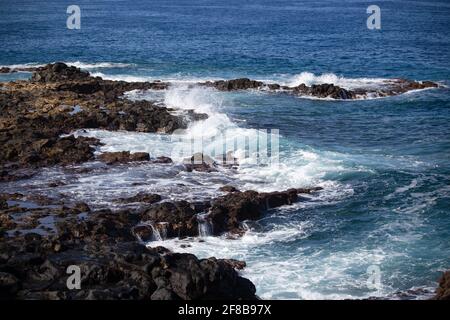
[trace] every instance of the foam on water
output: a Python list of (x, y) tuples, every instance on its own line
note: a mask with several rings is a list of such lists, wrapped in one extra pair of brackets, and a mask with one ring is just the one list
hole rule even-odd
[(160, 80), (166, 82), (177, 84), (193, 84), (201, 82), (220, 80), (222, 78), (210, 77), (200, 77), (188, 75), (179, 74), (165, 75), (164, 76), (158, 75), (153, 75), (147, 71), (145, 74), (134, 75), (126, 74), (111, 74), (100, 72), (93, 72), (92, 76), (96, 77), (100, 77), (106, 80), (123, 81), (132, 82), (148, 82)]
[[(169, 165), (142, 164), (124, 167), (120, 166), (97, 170), (76, 177), (75, 181), (66, 181), (66, 185), (59, 187), (57, 191), (93, 205), (115, 207), (114, 199), (131, 196), (139, 192), (159, 193), (166, 199), (181, 200), (195, 200), (213, 198), (220, 194), (216, 189), (226, 184), (231, 184), (241, 190), (273, 191), (297, 187), (321, 186), (325, 189), (319, 193), (306, 196), (309, 200), (272, 210), (260, 221), (244, 223), (249, 231), (241, 238), (232, 240), (225, 237), (211, 237), (209, 225), (201, 223), (200, 230), (201, 238), (163, 240), (162, 236), (150, 242), (149, 246), (163, 246), (177, 252), (189, 252), (201, 257), (233, 258), (245, 260), (248, 264), (243, 274), (255, 283), (258, 295), (263, 298), (306, 299), (325, 299), (365, 298), (373, 296), (385, 297), (395, 291), (396, 286), (391, 284), (399, 277), (395, 272), (386, 274), (387, 280), (376, 290), (368, 290), (366, 269), (370, 265), (385, 265), (404, 254), (401, 247), (421, 240), (422, 236), (417, 229), (423, 227), (424, 222), (420, 214), (421, 210), (435, 203), (436, 199), (448, 195), (448, 190), (440, 190), (433, 193), (418, 192), (418, 188), (427, 182), (416, 178), (393, 189), (392, 194), (385, 197), (384, 201), (393, 201), (397, 194), (407, 193), (412, 195), (396, 207), (395, 216), (390, 221), (367, 232), (367, 239), (389, 239), (390, 244), (366, 245), (363, 238), (360, 246), (338, 239), (321, 244), (321, 233), (332, 234), (345, 219), (345, 215), (336, 220), (322, 215), (322, 210), (355, 196), (354, 185), (340, 182), (337, 176), (356, 173), (372, 174), (379, 168), (396, 169), (427, 166), (410, 157), (392, 159), (388, 156), (375, 155), (371, 157), (320, 150), (297, 142), (292, 142), (281, 135), (279, 162), (260, 166), (253, 164), (256, 155), (250, 153), (246, 159), (241, 149), (234, 152), (240, 163), (236, 170), (222, 169), (215, 173), (185, 172), (182, 167), (183, 156), (173, 153), (173, 149), (187, 147), (186, 139), (180, 139), (170, 135), (121, 131), (115, 132), (100, 130), (80, 130), (75, 134), (98, 137), (105, 145), (98, 147), (97, 152), (114, 151), (149, 152), (152, 157), (171, 156), (176, 164)], [(208, 119), (192, 123), (181, 135), (185, 138), (211, 137), (225, 130), (229, 139), (245, 136), (255, 138), (262, 130), (240, 127), (226, 112), (232, 100), (227, 100), (228, 95), (209, 88), (195, 87), (184, 84), (176, 84), (166, 91), (134, 91), (127, 94), (128, 98), (156, 100), (171, 108), (197, 111), (208, 114)], [(35, 179), (36, 185), (50, 178), (56, 179), (62, 174), (56, 169), (48, 169)], [(212, 141), (204, 146), (206, 151), (217, 148)], [(306, 217), (302, 216), (311, 212), (315, 213)]]
[(65, 62), (66, 64), (70, 66), (74, 66), (83, 69), (90, 69), (109, 68), (127, 68), (135, 66), (135, 64), (128, 63), (108, 62), (97, 62), (93, 63), (77, 61), (72, 61), (74, 62)]
[(333, 73), (327, 73), (319, 75), (309, 72), (303, 72), (293, 76), (289, 76), (287, 75), (280, 78), (283, 84), (288, 86), (293, 87), (303, 84), (310, 86), (316, 84), (326, 84), (324, 83), (333, 84), (347, 89), (364, 88), (370, 88), (375, 89), (388, 83), (390, 79), (380, 78), (348, 78), (337, 75)]
[(41, 67), (45, 65), (46, 64), (41, 64), (34, 62), (30, 62), (32, 63), (19, 64), (1, 65), (0, 64), (0, 68), (5, 67), (13, 69), (22, 68), (37, 67)]
[[(70, 61), (66, 62), (63, 62), (70, 66), (74, 66), (83, 69), (98, 69), (103, 68), (107, 69), (118, 68), (129, 68), (135, 66), (135, 64), (129, 63), (105, 62), (93, 62), (95, 63), (76, 61)], [(42, 67), (46, 65), (45, 63), (30, 62), (32, 63), (16, 64), (4, 65), (0, 65), (0, 67), (7, 67), (13, 69), (25, 68), (36, 67)], [(50, 63), (54, 63), (57, 61), (49, 62)]]

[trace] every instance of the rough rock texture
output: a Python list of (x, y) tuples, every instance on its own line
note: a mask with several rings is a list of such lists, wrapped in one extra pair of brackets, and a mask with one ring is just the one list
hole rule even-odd
[(154, 205), (149, 209), (145, 211), (141, 214), (141, 221), (151, 221), (160, 232), (169, 238), (177, 237), (184, 238), (182, 237), (197, 236), (198, 234), (198, 224), (195, 207), (186, 201), (178, 201), (174, 202), (164, 202)]
[(319, 98), (327, 98), (343, 100), (372, 97), (379, 97), (392, 96), (404, 93), (413, 90), (438, 87), (438, 84), (430, 81), (425, 81), (421, 82), (405, 79), (391, 79), (387, 80), (378, 88), (356, 88), (351, 90), (342, 88), (332, 83), (316, 84), (309, 86), (302, 84), (294, 87), (284, 86), (274, 83), (267, 84), (262, 82), (246, 78), (227, 80), (211, 81), (199, 84), (201, 85), (215, 88), (221, 91), (229, 91), (255, 89), (270, 91), (280, 91), (300, 96), (309, 96)]
[(436, 291), (436, 296), (432, 299), (441, 300), (450, 300), (450, 271), (446, 271), (442, 276), (439, 281), (439, 285)]
[(234, 187), (229, 185), (226, 185), (221, 187), (220, 186), (219, 191), (226, 192), (235, 192), (239, 191), (238, 189)]
[[(161, 82), (128, 83), (123, 81), (112, 81), (91, 77), (88, 73), (61, 63), (55, 63), (36, 69), (30, 81), (18, 81), (0, 84), (0, 143), (3, 147), (0, 151), (0, 165), (17, 168), (29, 166), (36, 167), (49, 165), (75, 163), (91, 159), (93, 154), (89, 146), (92, 142), (80, 137), (61, 140), (60, 136), (77, 129), (89, 128), (146, 132), (170, 133), (177, 129), (186, 128), (186, 122), (182, 116), (172, 115), (167, 108), (157, 106), (148, 101), (132, 101), (121, 97), (125, 91), (137, 89), (165, 89), (168, 85)], [(191, 112), (189, 119), (203, 116)], [(44, 160), (51, 153), (50, 160)]]
[(117, 201), (124, 203), (142, 202), (146, 203), (151, 204), (161, 201), (162, 197), (160, 195), (156, 194), (147, 194), (149, 193), (140, 192), (134, 196), (126, 198), (122, 198)]
[(191, 157), (187, 159), (186, 158), (183, 162), (188, 172), (196, 171), (203, 172), (213, 172), (217, 171), (216, 166), (217, 168), (217, 163), (210, 157), (201, 153), (196, 153)]
[[(212, 258), (199, 260), (195, 256), (187, 254), (178, 254), (166, 252), (162, 254), (155, 249), (149, 249), (134, 242), (125, 242), (115, 246), (103, 243), (99, 244), (93, 242), (65, 243), (61, 246), (59, 238), (43, 238), (37, 234), (30, 233), (13, 241), (5, 241), (0, 244), (2, 254), (0, 261), (0, 299), (85, 299), (89, 300), (122, 299), (152, 299), (156, 300), (201, 299), (255, 299), (255, 288), (250, 281), (239, 276), (228, 262)], [(68, 290), (66, 283), (68, 278), (67, 267), (75, 264), (81, 269), (81, 290)]]
[(221, 80), (213, 82), (209, 82), (205, 83), (206, 86), (210, 86), (215, 88), (221, 91), (229, 91), (240, 90), (253, 89), (257, 89), (263, 86), (263, 82), (247, 79), (249, 78), (239, 78), (241, 79), (227, 80)]
[(0, 74), (11, 73), (17, 72), (15, 70), (8, 67), (1, 67), (0, 70)]
[[(3, 221), (4, 217), (31, 210), (17, 206), (8, 208), (3, 205), (0, 214), (2, 228), (12, 232), (8, 234), (0, 233), (0, 299), (256, 299), (254, 285), (234, 271), (245, 266), (243, 262), (214, 259), (198, 259), (193, 255), (172, 253), (163, 248), (150, 249), (136, 242), (136, 234), (132, 228), (139, 225), (140, 215), (136, 212), (125, 210), (114, 212), (110, 210), (91, 211), (85, 203), (72, 206), (33, 208), (31, 214), (36, 224), (42, 223), (42, 217), (53, 217), (54, 226), (47, 230), (41, 229), (37, 226), (27, 230), (24, 225), (6, 225)], [(81, 271), (81, 290), (69, 290), (66, 284), (69, 276), (66, 272), (69, 265), (77, 265)], [(4, 204), (4, 199), (23, 199), (22, 195), (10, 195), (2, 194), (0, 204)], [(86, 217), (79, 216), (86, 211), (90, 211)], [(15, 227), (20, 231), (14, 232)]]
[(57, 62), (57, 63), (47, 65), (43, 68), (33, 73), (31, 80), (33, 82), (40, 82), (45, 83), (50, 82), (87, 80), (90, 76), (88, 72), (83, 72), (78, 68), (71, 66), (67, 66), (66, 64)]
[(237, 191), (231, 192), (224, 196), (220, 197), (213, 201), (212, 206), (208, 215), (213, 227), (213, 231), (215, 235), (219, 235), (225, 232), (230, 232), (239, 234), (242, 233), (241, 222), (248, 220), (256, 220), (262, 217), (265, 210), (278, 207), (284, 205), (289, 205), (299, 200), (298, 193), (309, 193), (313, 191), (320, 190), (320, 188), (314, 188), (312, 189), (291, 189), (279, 192), (261, 193), (254, 191), (249, 191), (241, 192)]
[(332, 84), (323, 84), (313, 85), (309, 87), (303, 84), (293, 88), (293, 93), (297, 95), (305, 95), (312, 96), (320, 98), (346, 99), (351, 99), (355, 98), (354, 94), (350, 91), (339, 87)]
[(241, 223), (246, 220), (256, 220), (261, 218), (266, 210), (284, 205), (289, 205), (299, 200), (298, 194), (308, 194), (321, 188), (312, 188), (310, 189), (290, 189), (286, 191), (263, 193), (259, 193), (255, 191), (249, 191), (241, 192), (235, 189), (229, 189), (230, 193), (206, 203), (190, 203), (186, 201), (166, 202), (159, 203), (144, 210), (141, 214), (141, 221), (145, 222), (145, 225), (141, 225), (138, 231), (141, 233), (141, 239), (148, 241), (159, 237), (153, 234), (156, 229), (162, 238), (172, 238), (177, 237), (181, 238), (199, 236), (199, 224), (206, 222), (210, 224), (214, 235), (220, 235), (227, 232), (235, 234), (241, 234), (246, 231), (242, 228)]
[(143, 161), (147, 161), (151, 160), (149, 154), (145, 152), (141, 152), (131, 153), (128, 151), (123, 151), (121, 152), (109, 152), (99, 155), (99, 159), (104, 162), (108, 164), (127, 163), (132, 162)]

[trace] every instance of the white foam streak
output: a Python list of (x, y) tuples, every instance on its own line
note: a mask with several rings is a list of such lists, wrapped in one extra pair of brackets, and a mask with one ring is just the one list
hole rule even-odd
[(309, 72), (303, 72), (293, 76), (285, 76), (284, 82), (283, 84), (288, 86), (293, 87), (303, 84), (310, 86), (316, 84), (323, 84), (327, 83), (336, 85), (346, 89), (365, 88), (378, 88), (389, 81), (389, 79), (381, 78), (349, 78), (338, 76), (332, 73), (327, 73), (319, 75)]
[(135, 64), (126, 63), (106, 62), (99, 62), (93, 63), (77, 61), (73, 61), (75, 62), (65, 62), (66, 64), (70, 66), (74, 66), (83, 69), (89, 69), (108, 68), (127, 68), (135, 66)]

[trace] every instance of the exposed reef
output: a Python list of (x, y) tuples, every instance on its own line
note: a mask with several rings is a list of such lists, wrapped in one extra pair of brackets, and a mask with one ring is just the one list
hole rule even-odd
[[(129, 83), (122, 81), (111, 81), (93, 77), (77, 68), (68, 66), (62, 63), (55, 63), (38, 69), (33, 74), (30, 81), (19, 81), (0, 84), (0, 142), (3, 147), (0, 152), (0, 165), (4, 168), (37, 167), (60, 164), (80, 163), (92, 159), (94, 150), (91, 146), (99, 144), (98, 140), (79, 137), (62, 137), (63, 134), (70, 134), (73, 130), (89, 128), (146, 132), (170, 133), (177, 129), (186, 128), (188, 122), (184, 116), (172, 114), (167, 108), (156, 105), (148, 101), (131, 101), (122, 96), (124, 92), (136, 89), (165, 89), (167, 85), (160, 82)], [(186, 117), (205, 118), (203, 114), (191, 113)]]
[(301, 84), (297, 86), (291, 87), (274, 83), (266, 83), (245, 78), (240, 79), (212, 81), (201, 83), (201, 85), (214, 88), (221, 91), (250, 90), (248, 89), (278, 92), (283, 92), (299, 96), (313, 97), (315, 98), (345, 100), (394, 96), (414, 90), (430, 88), (436, 88), (439, 86), (436, 82), (426, 81), (421, 82), (405, 79), (390, 79), (385, 81), (380, 87), (374, 88), (362, 88), (346, 89), (332, 83), (316, 84), (309, 86), (305, 84)]

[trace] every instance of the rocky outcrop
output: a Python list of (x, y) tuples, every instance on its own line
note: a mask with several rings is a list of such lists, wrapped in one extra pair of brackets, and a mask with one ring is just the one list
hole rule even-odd
[[(174, 202), (164, 202), (154, 205), (149, 209), (145, 211), (141, 214), (141, 220), (144, 221), (151, 222), (156, 229), (167, 238), (172, 238), (177, 237), (181, 238), (193, 236), (198, 236), (198, 228), (197, 213), (194, 206), (186, 201), (178, 201)], [(152, 229), (149, 225), (148, 229)]]
[[(149, 249), (142, 245), (131, 242), (124, 242), (116, 246), (106, 243), (96, 243), (84, 240), (79, 244), (62, 241), (58, 238), (44, 238), (37, 234), (30, 233), (17, 239), (0, 242), (0, 248), (2, 253), (0, 261), (0, 299), (84, 300), (135, 299), (143, 300), (242, 299), (256, 299), (254, 285), (248, 280), (240, 276), (228, 262), (211, 258), (201, 260), (190, 254), (161, 253), (156, 249)], [(68, 275), (66, 271), (71, 264), (79, 267), (81, 272), (81, 283), (79, 290), (70, 290), (67, 286)]]
[(239, 78), (241, 79), (227, 80), (221, 80), (213, 82), (206, 82), (204, 85), (211, 87), (213, 87), (221, 91), (230, 91), (239, 90), (256, 89), (261, 88), (264, 84), (263, 82), (247, 79), (249, 78)]
[(0, 74), (4, 74), (17, 72), (15, 70), (8, 67), (0, 67)]
[(131, 153), (128, 151), (124, 151), (120, 152), (108, 152), (100, 154), (99, 157), (100, 160), (110, 165), (113, 164), (135, 162), (149, 161), (151, 159), (150, 158), (149, 154), (145, 152), (141, 152)]
[(191, 157), (187, 159), (184, 159), (183, 163), (185, 167), (188, 172), (196, 171), (203, 172), (213, 172), (217, 171), (217, 163), (210, 157), (201, 153), (196, 153)]
[(162, 200), (161, 196), (157, 194), (150, 194), (142, 192), (141, 192), (131, 197), (118, 199), (118, 202), (125, 203), (129, 203), (140, 202), (144, 203), (151, 204), (158, 202)]
[[(213, 258), (199, 259), (189, 254), (175, 254), (161, 247), (150, 249), (136, 241), (136, 234), (145, 235), (139, 228), (142, 214), (129, 210), (112, 211), (108, 209), (93, 211), (87, 205), (82, 203), (46, 206), (33, 208), (23, 208), (17, 205), (9, 206), (5, 205), (6, 199), (42, 201), (51, 205), (53, 200), (40, 197), (25, 197), (20, 194), (0, 194), (0, 299), (103, 299), (132, 299), (153, 300), (168, 299), (256, 299), (254, 285), (242, 277), (234, 270), (246, 267), (244, 262), (217, 259)], [(81, 282), (79, 290), (70, 290), (67, 286), (67, 268), (74, 265), (79, 267), (81, 272)], [(51, 228), (43, 229), (39, 226), (44, 220), (53, 221)], [(16, 216), (16, 222), (7, 223), (11, 216)], [(32, 229), (25, 225), (25, 220), (33, 224)], [(28, 213), (17, 220), (17, 214)]]
[(344, 99), (351, 99), (355, 98), (354, 93), (348, 90), (339, 87), (332, 84), (323, 84), (313, 85), (309, 87), (303, 84), (299, 85), (299, 86), (292, 88), (293, 93), (297, 95), (304, 96), (311, 96), (321, 98)]
[[(13, 164), (17, 167), (75, 163), (92, 159), (91, 143), (80, 137), (75, 139), (59, 138), (63, 134), (68, 134), (74, 130), (86, 128), (148, 132), (170, 133), (179, 128), (186, 128), (187, 123), (183, 116), (174, 115), (166, 108), (155, 105), (148, 101), (132, 101), (121, 97), (125, 91), (137, 89), (158, 89), (167, 88), (166, 84), (159, 82), (128, 83), (123, 81), (111, 81), (93, 77), (77, 68), (68, 66), (62, 63), (55, 63), (36, 69), (30, 81), (19, 81), (0, 84), (0, 142), (3, 147), (0, 151), (0, 165), (4, 166)], [(203, 115), (191, 112), (189, 119), (204, 118)], [(43, 159), (49, 154), (49, 160)]]
[(34, 72), (31, 78), (31, 82), (38, 82), (45, 83), (65, 81), (74, 81), (85, 80), (89, 78), (90, 76), (88, 72), (81, 71), (80, 69), (73, 66), (68, 66), (63, 63), (58, 62), (53, 64), (50, 64)]
[(450, 300), (450, 271), (446, 271), (440, 278), (438, 288), (436, 289), (436, 293), (433, 299), (438, 300)]
[(31, 167), (49, 166), (57, 164), (67, 164), (84, 162), (93, 159), (94, 145), (98, 145), (99, 141), (95, 139), (81, 137), (75, 138), (74, 136), (60, 137), (52, 137), (43, 133), (28, 131), (25, 128), (21, 129), (17, 129), (7, 132), (0, 132), (0, 141), (3, 147), (0, 153), (0, 163), (9, 163), (13, 162), (15, 165)]
[(253, 80), (246, 78), (241, 79), (210, 81), (199, 84), (208, 87), (212, 87), (220, 91), (224, 91), (247, 90), (252, 89), (263, 90), (271, 92), (283, 92), (299, 96), (309, 96), (311, 97), (344, 100), (373, 97), (382, 97), (398, 95), (409, 91), (430, 88), (436, 88), (440, 86), (437, 83), (429, 81), (420, 82), (406, 79), (388, 79), (377, 88), (364, 88), (346, 89), (331, 83), (318, 84), (314, 84), (310, 86), (303, 84), (293, 87), (272, 83), (264, 83), (260, 81)]
[(289, 205), (299, 200), (298, 193), (309, 193), (317, 189), (290, 189), (288, 190), (279, 192), (261, 193), (253, 191), (238, 192), (240, 191), (231, 192), (224, 196), (220, 197), (214, 201), (208, 215), (213, 227), (213, 231), (215, 235), (219, 235), (225, 232), (238, 233), (242, 233), (241, 223), (246, 220), (255, 220), (260, 219), (266, 210), (284, 205)]
[(165, 235), (161, 238), (172, 238), (177, 237), (182, 238), (199, 236), (199, 223), (206, 223), (210, 224), (214, 235), (220, 235), (228, 232), (232, 234), (241, 234), (246, 231), (242, 228), (242, 222), (246, 220), (259, 220), (267, 210), (285, 205), (292, 204), (300, 199), (299, 194), (307, 194), (321, 189), (322, 188), (300, 189), (290, 189), (285, 191), (281, 191), (265, 193), (259, 193), (255, 191), (249, 191), (241, 192), (235, 189), (227, 188), (229, 193), (210, 202), (202, 203), (190, 203), (186, 201), (165, 202), (154, 205), (144, 211), (141, 215), (141, 221), (147, 223), (140, 227), (139, 231), (144, 235), (145, 239), (141, 237), (145, 242), (159, 237), (154, 235), (155, 229), (160, 235)]

